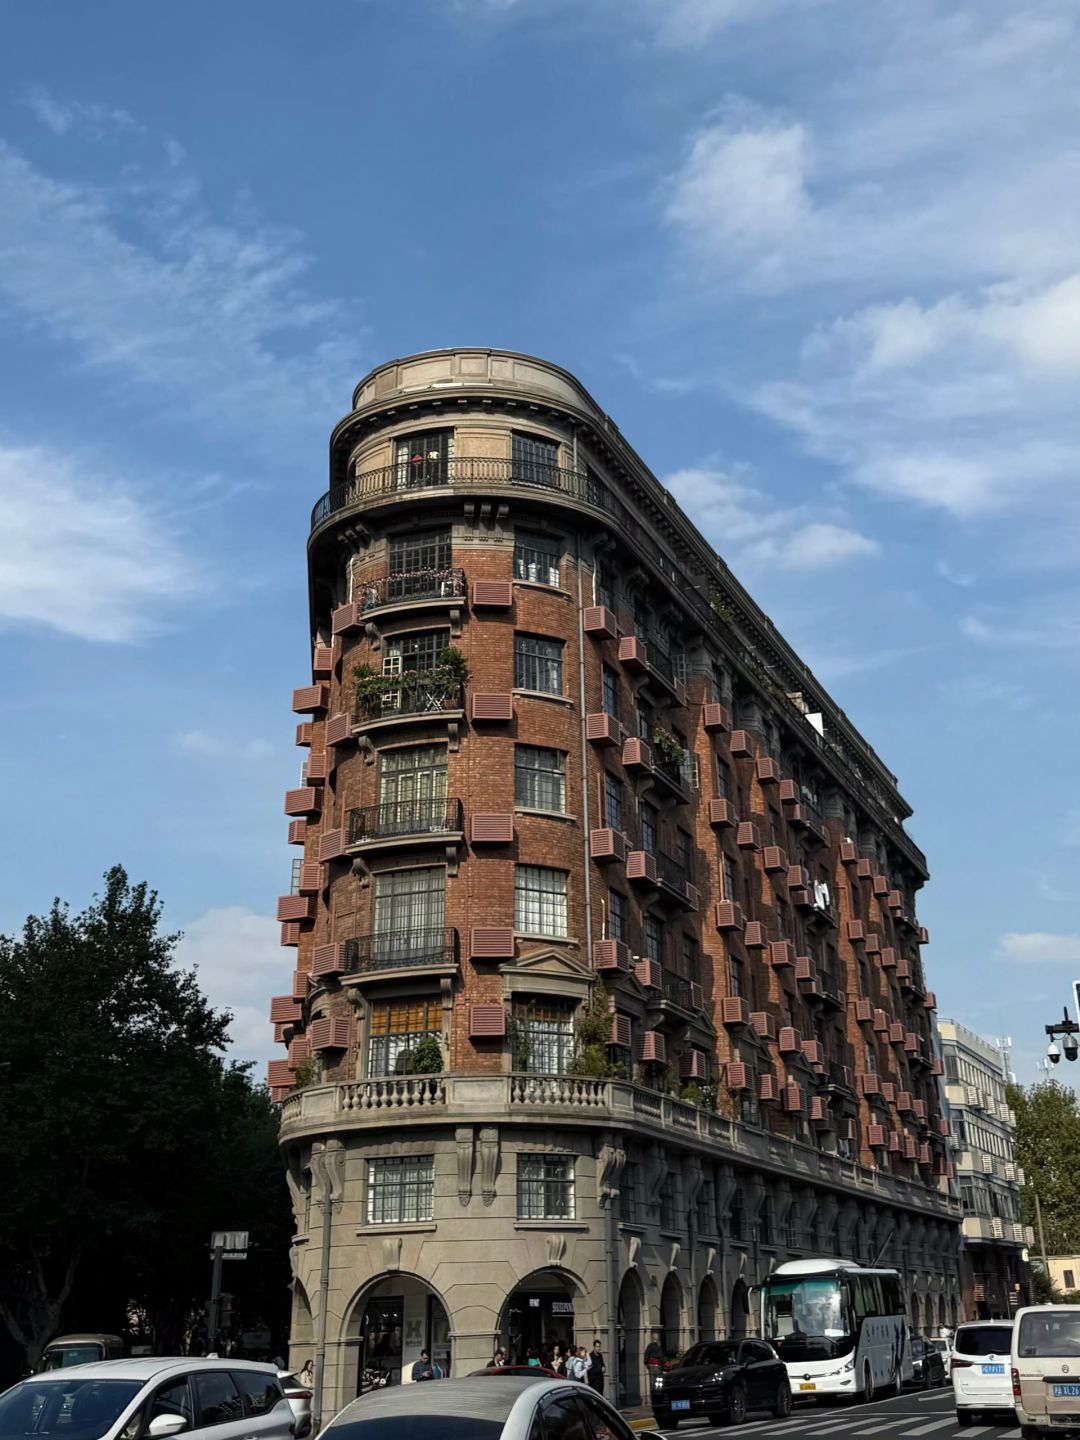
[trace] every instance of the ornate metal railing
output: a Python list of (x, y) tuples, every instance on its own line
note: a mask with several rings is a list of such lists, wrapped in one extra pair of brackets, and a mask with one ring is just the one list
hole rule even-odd
[(357, 595), (364, 612), (401, 602), (435, 599), (464, 598), (466, 593), (465, 571), (460, 567), (427, 568), (381, 576), (360, 582)]
[(347, 844), (354, 845), (364, 842), (401, 837), (461, 832), (463, 825), (463, 807), (460, 799), (443, 797), (436, 799), (405, 800), (351, 809), (348, 815)]
[(464, 686), (433, 682), (410, 683), (405, 676), (401, 684), (357, 695), (354, 714), (357, 723), (371, 722), (406, 715), (432, 714), (463, 710), (465, 702)]
[(456, 966), (458, 962), (458, 935), (456, 929), (441, 927), (371, 933), (347, 940), (343, 973), (347, 975), (364, 974), (396, 969)]

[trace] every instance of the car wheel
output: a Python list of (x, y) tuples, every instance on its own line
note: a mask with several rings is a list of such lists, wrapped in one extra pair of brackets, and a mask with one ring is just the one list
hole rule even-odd
[(776, 1418), (784, 1419), (791, 1415), (792, 1409), (792, 1394), (789, 1383), (783, 1379), (777, 1389), (776, 1399), (773, 1409), (773, 1413)]
[(727, 1421), (732, 1426), (740, 1426), (745, 1422), (747, 1406), (745, 1389), (738, 1385), (733, 1387), (729, 1395)]
[(726, 1422), (726, 1416), (721, 1414), (709, 1414), (707, 1418), (709, 1425), (716, 1427), (723, 1426)]
[(956, 1423), (962, 1427), (968, 1427), (972, 1425), (974, 1418), (971, 1412), (967, 1410), (956, 1409)]

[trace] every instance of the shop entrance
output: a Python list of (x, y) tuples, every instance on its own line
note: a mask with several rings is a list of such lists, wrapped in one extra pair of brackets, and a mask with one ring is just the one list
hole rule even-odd
[(453, 1373), (449, 1322), (442, 1301), (423, 1282), (413, 1277), (401, 1275), (381, 1282), (355, 1310), (349, 1329), (349, 1339), (358, 1346), (355, 1394), (360, 1394), (379, 1382), (395, 1385), (410, 1382), (412, 1366), (425, 1348), (446, 1377)]
[(544, 1363), (550, 1358), (554, 1344), (558, 1343), (564, 1352), (574, 1344), (575, 1322), (573, 1294), (564, 1279), (554, 1272), (537, 1272), (511, 1293), (504, 1309), (500, 1330), (500, 1342), (513, 1362), (526, 1363), (533, 1354)]

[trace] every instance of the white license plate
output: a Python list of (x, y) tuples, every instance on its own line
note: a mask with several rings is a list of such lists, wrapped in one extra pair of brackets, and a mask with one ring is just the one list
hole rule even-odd
[(799, 1387), (800, 1391), (812, 1391), (816, 1389), (816, 1382), (800, 1382)]
[(1056, 1383), (1052, 1385), (1053, 1398), (1069, 1398), (1080, 1397), (1080, 1384), (1074, 1383)]
[(983, 1375), (1004, 1375), (1004, 1364), (983, 1364), (981, 1368)]
[(690, 1400), (675, 1400), (671, 1402), (671, 1407), (673, 1411), (688, 1411), (690, 1408)]

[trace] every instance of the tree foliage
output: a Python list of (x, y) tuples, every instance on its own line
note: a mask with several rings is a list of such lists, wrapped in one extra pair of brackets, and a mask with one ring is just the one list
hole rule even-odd
[(1020, 1197), (1024, 1222), (1035, 1225), (1035, 1194), (1039, 1199), (1048, 1254), (1076, 1254), (1080, 1249), (1080, 1147), (1080, 1108), (1075, 1092), (1051, 1079), (1029, 1087), (1009, 1086), (1007, 1101), (1016, 1114), (1015, 1157), (1025, 1173), (1025, 1185)]
[[(158, 896), (117, 867), (106, 873), (103, 892), (79, 915), (57, 900), (47, 915), (28, 918), (19, 937), (0, 937), (0, 1056), (8, 1063), (0, 1090), (0, 1174), (4, 1175), (4, 1224), (0, 1231), (0, 1320), (31, 1365), (61, 1323), (122, 1331), (131, 1315), (140, 1316), (160, 1349), (175, 1349), (208, 1290), (208, 1241), (213, 1228), (243, 1228), (287, 1255), (288, 1205), (276, 1148), (276, 1120), (265, 1093), (252, 1085), (246, 1068), (222, 1061), (231, 1015), (211, 1009), (195, 978), (172, 964), (178, 936), (161, 934)], [(263, 1264), (271, 1288), (251, 1308), (280, 1305), (288, 1275)]]

